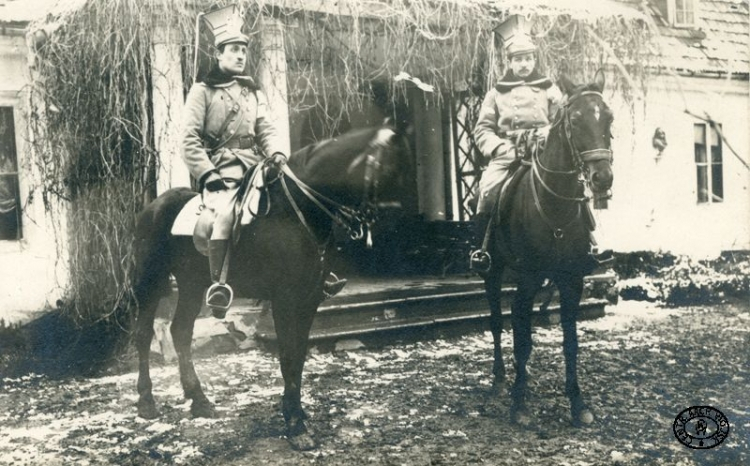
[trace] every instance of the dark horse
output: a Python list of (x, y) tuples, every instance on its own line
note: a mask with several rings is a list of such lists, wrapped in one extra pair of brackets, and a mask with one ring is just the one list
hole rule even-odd
[[(284, 387), (282, 406), (288, 437), (293, 447), (300, 449), (315, 448), (315, 443), (305, 424), (306, 415), (300, 401), (301, 382), (311, 324), (324, 295), (323, 286), (327, 271), (326, 250), (331, 247), (334, 221), (350, 228), (351, 233), (360, 233), (362, 224), (372, 222), (379, 189), (385, 191), (400, 175), (399, 168), (403, 161), (394, 131), (386, 126), (351, 131), (343, 135), (299, 150), (291, 156), (288, 165), (292, 172), (270, 184), (266, 196), (270, 205), (267, 214), (244, 226), (232, 254), (229, 282), (237, 295), (271, 301)], [(158, 299), (168, 287), (170, 273), (175, 277), (179, 291), (178, 303), (170, 329), (178, 359), (180, 378), (186, 398), (192, 400), (191, 412), (194, 417), (215, 417), (215, 409), (202, 390), (191, 356), (191, 344), (195, 320), (200, 311), (205, 290), (211, 284), (207, 258), (196, 251), (191, 237), (170, 235), (170, 230), (179, 210), (197, 194), (186, 188), (168, 190), (145, 208), (138, 218), (137, 229), (139, 278), (134, 291), (139, 304), (135, 341), (139, 358), (138, 415), (145, 418), (158, 417), (149, 370), (149, 347), (154, 334), (153, 324)], [(261, 201), (261, 211), (269, 204)]]
[(576, 323), (583, 287), (583, 276), (592, 272), (594, 261), (590, 254), (590, 231), (593, 227), (585, 194), (587, 186), (595, 196), (606, 196), (613, 182), (611, 140), (612, 113), (603, 100), (604, 75), (598, 72), (593, 83), (576, 86), (563, 76), (560, 85), (567, 98), (554, 118), (543, 150), (533, 153), (529, 168), (522, 174), (512, 198), (500, 214), (502, 222), (494, 227), (489, 249), (494, 262), (484, 275), (486, 294), (491, 311), (490, 326), (494, 342), (494, 363), (493, 370), (495, 387), (500, 387), (505, 377), (500, 341), (502, 326), (500, 297), (503, 269), (508, 266), (517, 273), (517, 286), (511, 311), (516, 377), (511, 389), (511, 420), (520, 424), (528, 423), (528, 414), (525, 402), (528, 375), (526, 367), (532, 349), (531, 324), (534, 299), (546, 278), (552, 280), (559, 290), (563, 348), (566, 364), (566, 393), (570, 400), (572, 420), (578, 426), (593, 423), (593, 414), (583, 399), (577, 378), (577, 359), (578, 345)]

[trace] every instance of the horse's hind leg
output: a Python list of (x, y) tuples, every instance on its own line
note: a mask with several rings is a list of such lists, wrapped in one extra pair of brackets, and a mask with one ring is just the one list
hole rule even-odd
[(489, 324), (493, 339), (494, 359), (493, 367), (492, 371), (493, 375), (493, 389), (498, 391), (505, 380), (506, 375), (502, 353), (501, 344), (502, 322), (501, 302), (502, 286), (502, 271), (495, 266), (485, 278), (485, 287), (486, 295), (490, 310)]
[(315, 303), (294, 303), (278, 299), (273, 301), (273, 317), (278, 340), (279, 355), (281, 370), (285, 385), (282, 400), (282, 411), (287, 428), (287, 436), (293, 448), (300, 450), (308, 450), (316, 447), (316, 443), (308, 431), (304, 421), (307, 417), (301, 405), (301, 388), (303, 368), (306, 356), (310, 330), (317, 307)]
[(191, 286), (180, 286), (177, 308), (170, 329), (178, 359), (180, 378), (185, 397), (192, 400), (191, 413), (194, 417), (216, 417), (216, 412), (212, 404), (205, 395), (202, 389), (193, 365), (191, 347), (195, 321), (200, 311), (203, 293), (201, 287), (191, 284)]
[(566, 276), (556, 279), (560, 294), (561, 322), (563, 333), (563, 350), (566, 367), (566, 394), (570, 400), (572, 423), (577, 426), (590, 425), (594, 419), (593, 414), (585, 402), (578, 383), (577, 374), (577, 356), (578, 352), (577, 319), (583, 287), (583, 278), (576, 276)]
[(531, 326), (533, 301), (543, 279), (533, 274), (519, 274), (512, 310), (512, 322), (514, 341), (514, 351), (516, 375), (514, 383), (511, 389), (511, 421), (523, 425), (527, 425), (529, 421), (526, 405), (526, 397), (528, 381), (527, 365), (532, 348)]
[(148, 419), (153, 419), (159, 416), (152, 393), (152, 382), (150, 376), (150, 360), (149, 362), (151, 344), (154, 334), (154, 320), (159, 297), (153, 296), (140, 298), (136, 327), (135, 343), (139, 361), (139, 372), (137, 386), (139, 397), (137, 404), (138, 415), (143, 418)]

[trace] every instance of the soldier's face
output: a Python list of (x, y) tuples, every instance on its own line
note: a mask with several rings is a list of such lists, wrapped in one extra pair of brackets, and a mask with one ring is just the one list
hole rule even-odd
[(533, 52), (529, 53), (525, 53), (512, 56), (509, 61), (510, 68), (516, 76), (523, 78), (529, 76), (534, 69), (536, 62), (535, 57)]
[(236, 75), (241, 74), (244, 70), (247, 57), (247, 46), (241, 43), (228, 43), (216, 55), (219, 68), (225, 73), (231, 75)]

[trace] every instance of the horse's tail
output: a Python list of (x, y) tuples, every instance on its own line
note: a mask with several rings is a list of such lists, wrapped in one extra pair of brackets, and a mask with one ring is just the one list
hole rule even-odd
[(133, 292), (136, 303), (139, 307), (157, 302), (160, 297), (167, 294), (171, 288), (169, 279), (171, 260), (170, 239), (172, 226), (181, 209), (196, 193), (187, 188), (178, 188), (167, 191), (151, 203), (139, 214), (136, 224), (136, 243), (135, 248), (136, 270)]

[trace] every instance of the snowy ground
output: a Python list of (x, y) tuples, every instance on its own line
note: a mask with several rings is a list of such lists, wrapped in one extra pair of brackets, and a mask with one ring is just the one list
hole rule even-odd
[[(570, 426), (568, 406), (564, 393), (560, 327), (535, 329), (535, 346), (530, 363), (532, 427), (524, 429), (508, 424), (508, 394), (494, 395), (491, 390), (492, 339), (488, 332), (414, 343), (392, 341), (358, 349), (322, 352), (313, 347), (306, 366), (303, 402), (320, 446), (315, 452), (293, 452), (283, 437), (283, 423), (278, 406), (283, 383), (274, 356), (260, 349), (195, 361), (207, 394), (217, 405), (222, 417), (214, 420), (190, 419), (188, 404), (183, 400), (176, 366), (153, 367), (154, 392), (163, 416), (154, 422), (135, 417), (135, 372), (101, 378), (54, 381), (35, 376), (4, 380), (0, 387), (0, 464), (26, 465), (69, 464), (181, 464), (214, 465), (235, 464), (406, 465), (521, 464), (567, 466), (620, 465), (750, 465), (750, 306), (728, 305), (663, 310), (652, 304), (628, 301), (609, 307), (605, 318), (580, 324), (579, 376), (598, 419), (591, 428), (577, 429)], [(713, 450), (691, 450), (678, 443), (671, 430), (676, 414), (692, 405), (712, 405), (731, 420), (729, 438)], [(512, 375), (512, 337), (504, 333), (506, 368)]]

